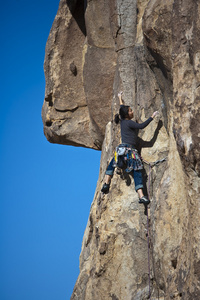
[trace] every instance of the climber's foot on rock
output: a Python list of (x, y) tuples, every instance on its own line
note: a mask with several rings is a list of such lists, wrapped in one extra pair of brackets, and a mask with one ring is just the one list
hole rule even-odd
[(107, 184), (105, 182), (101, 190), (101, 193), (102, 191), (105, 195), (106, 194), (109, 192), (110, 184)]
[(150, 199), (149, 201), (144, 195), (143, 197), (139, 198), (139, 203), (147, 205), (150, 203)]

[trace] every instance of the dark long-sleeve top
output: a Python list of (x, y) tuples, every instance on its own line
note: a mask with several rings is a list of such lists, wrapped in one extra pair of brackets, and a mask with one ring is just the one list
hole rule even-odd
[(131, 120), (127, 120), (123, 119), (121, 121), (121, 133), (122, 143), (132, 145), (132, 147), (137, 149), (137, 145), (138, 133), (139, 129), (143, 129), (154, 119), (151, 117), (144, 122), (142, 123), (137, 123)]

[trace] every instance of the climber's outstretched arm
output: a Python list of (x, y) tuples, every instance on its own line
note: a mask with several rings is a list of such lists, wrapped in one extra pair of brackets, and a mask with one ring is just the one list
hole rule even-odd
[(120, 105), (124, 105), (122, 98), (123, 91), (122, 93), (122, 91), (118, 93), (118, 94)]

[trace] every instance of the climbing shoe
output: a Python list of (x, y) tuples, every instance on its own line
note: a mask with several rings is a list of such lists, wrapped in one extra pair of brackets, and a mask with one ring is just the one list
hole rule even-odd
[(101, 191), (102, 192), (106, 194), (109, 192), (110, 184), (108, 184), (104, 183), (102, 188)]
[(139, 203), (144, 203), (142, 204), (148, 205), (150, 203), (150, 199), (149, 201), (144, 195), (143, 197), (139, 198)]

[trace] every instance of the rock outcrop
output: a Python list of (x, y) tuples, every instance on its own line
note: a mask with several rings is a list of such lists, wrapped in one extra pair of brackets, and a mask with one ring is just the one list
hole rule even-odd
[[(61, 0), (58, 11), (47, 42), (45, 61), (46, 91), (42, 114), (45, 135), (50, 142), (87, 147), (102, 150), (100, 172), (96, 190), (83, 240), (80, 258), (80, 273), (70, 300), (99, 300), (103, 299), (124, 300), (149, 299), (149, 274), (151, 295), (152, 299), (176, 299), (189, 300), (200, 299), (200, 231), (199, 227), (200, 213), (200, 77), (200, 3), (196, 0), (87, 0)], [(144, 179), (146, 179), (151, 201), (148, 211), (150, 246), (150, 275), (148, 270), (147, 218), (134, 190), (133, 180), (129, 175), (120, 176), (114, 173), (109, 194), (104, 195), (100, 192), (106, 168), (116, 146), (120, 141), (120, 128), (112, 121), (119, 108), (117, 93), (123, 89), (125, 103), (133, 108), (137, 120), (142, 121), (149, 117), (154, 110), (159, 110), (160, 118), (154, 121), (140, 133), (140, 144), (142, 157), (147, 161), (152, 162), (166, 157), (165, 161), (151, 168), (145, 166)]]

